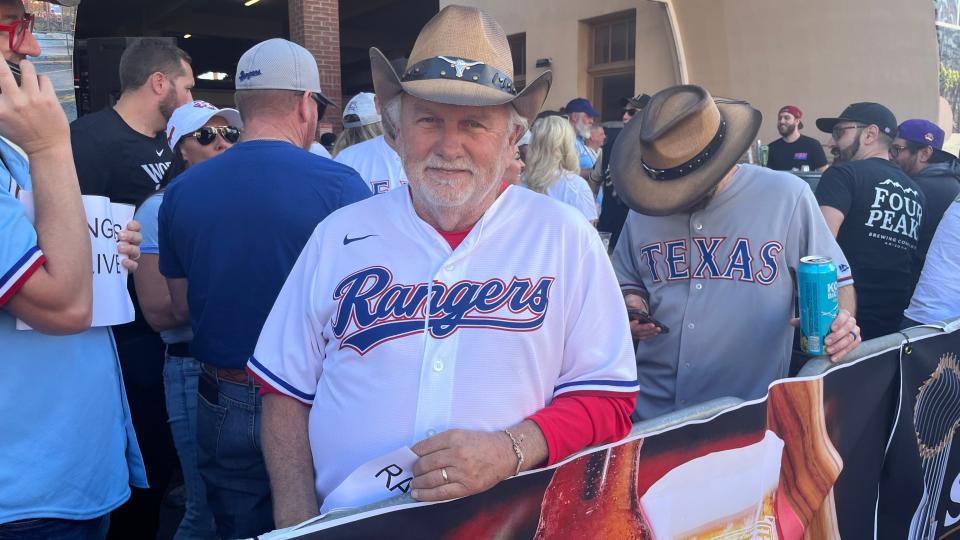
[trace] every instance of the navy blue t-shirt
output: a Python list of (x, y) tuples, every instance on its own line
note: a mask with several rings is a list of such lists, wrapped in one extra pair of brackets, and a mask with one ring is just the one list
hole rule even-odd
[(369, 188), (352, 168), (312, 154), (289, 143), (263, 140), (244, 142), (182, 173), (167, 189), (159, 215), (159, 269), (167, 278), (186, 278), (188, 282), (188, 302), (194, 335), (191, 350), (198, 360), (220, 367), (243, 368), (254, 349), (261, 329), (287, 276), (316, 226), (328, 215), (337, 209), (370, 196)]

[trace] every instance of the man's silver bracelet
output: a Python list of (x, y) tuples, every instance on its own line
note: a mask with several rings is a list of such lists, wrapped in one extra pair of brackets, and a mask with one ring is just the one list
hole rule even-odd
[(518, 475), (524, 462), (524, 457), (522, 449), (520, 443), (523, 437), (521, 435), (520, 439), (516, 438), (509, 430), (505, 429), (503, 431), (510, 439), (515, 453), (518, 459), (516, 470), (513, 476)]

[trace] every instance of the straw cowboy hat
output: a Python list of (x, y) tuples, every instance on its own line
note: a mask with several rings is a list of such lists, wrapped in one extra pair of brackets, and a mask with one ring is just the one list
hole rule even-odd
[(384, 55), (375, 47), (370, 49), (371, 69), (375, 91), (382, 104), (386, 104), (394, 97), (403, 92), (424, 100), (438, 103), (469, 106), (484, 106), (512, 104), (520, 114), (531, 123), (545, 101), (552, 79), (551, 71), (546, 71), (521, 91), (516, 90), (513, 79), (513, 62), (507, 38), (501, 26), (490, 15), (476, 8), (451, 5), (444, 8), (423, 27), (410, 54), (404, 74), (396, 73)]
[(762, 115), (747, 102), (713, 98), (704, 88), (692, 85), (681, 85), (668, 88), (655, 94), (640, 114), (626, 125), (618, 137), (612, 151), (611, 174), (618, 194), (631, 209), (646, 215), (667, 215), (681, 212), (697, 202), (719, 182), (750, 146), (760, 127)]

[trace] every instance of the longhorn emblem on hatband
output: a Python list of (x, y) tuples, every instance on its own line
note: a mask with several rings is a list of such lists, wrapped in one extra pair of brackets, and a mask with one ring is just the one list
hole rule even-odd
[(464, 71), (469, 69), (474, 66), (482, 64), (482, 62), (467, 62), (460, 58), (453, 59), (443, 56), (438, 56), (438, 58), (450, 63), (450, 66), (456, 70), (456, 77), (462, 78)]

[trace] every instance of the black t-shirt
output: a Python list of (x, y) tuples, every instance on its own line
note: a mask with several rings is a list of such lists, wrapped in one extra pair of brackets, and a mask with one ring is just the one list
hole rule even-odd
[(81, 191), (84, 195), (97, 195), (109, 197), (112, 202), (138, 205), (158, 189), (160, 182), (173, 159), (173, 154), (167, 144), (166, 136), (162, 131), (152, 138), (143, 135), (127, 125), (111, 106), (76, 120), (71, 124), (71, 140)]
[(865, 340), (897, 331), (914, 286), (915, 267), (918, 263), (918, 246), (925, 199), (916, 182), (890, 161), (878, 158), (841, 163), (832, 166), (824, 172), (816, 191), (819, 205), (833, 207), (845, 215), (837, 239), (851, 266), (857, 297), (857, 318)]
[(770, 142), (767, 166), (772, 169), (789, 171), (793, 170), (800, 171), (803, 165), (807, 165), (811, 171), (818, 169), (828, 163), (821, 144), (815, 139), (802, 135), (794, 142), (789, 144), (781, 138), (771, 143)]
[(609, 165), (616, 139), (623, 128), (606, 128), (607, 136), (602, 155), (602, 168), (604, 176), (602, 205), (597, 227), (601, 231), (608, 232), (612, 234), (610, 245), (611, 249), (616, 245), (624, 223), (629, 212), (629, 208), (625, 205), (616, 192), (609, 174)]

